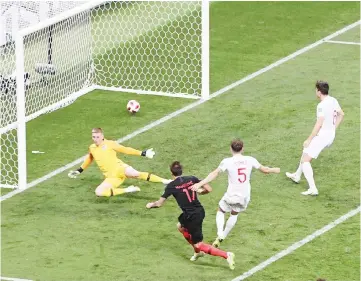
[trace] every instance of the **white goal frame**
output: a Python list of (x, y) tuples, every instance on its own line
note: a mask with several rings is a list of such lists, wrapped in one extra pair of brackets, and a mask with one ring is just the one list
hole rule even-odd
[[(36, 112), (26, 116), (25, 82), (24, 81), (25, 68), (24, 39), (28, 35), (46, 28), (81, 13), (92, 9), (107, 2), (103, 0), (93, 0), (34, 25), (21, 30), (16, 34), (15, 43), (16, 71), (16, 103), (17, 117), (16, 121), (0, 129), (0, 134), (6, 133), (10, 130), (17, 129), (18, 177), (18, 182), (17, 186), (7, 186), (0, 183), (0, 187), (26, 189), (27, 185), (27, 167), (26, 144), (26, 123), (31, 120), (41, 115), (59, 108), (63, 105), (72, 102), (77, 98), (97, 89), (109, 90), (121, 92), (127, 92), (141, 94), (161, 95), (165, 96), (189, 98), (208, 100), (209, 96), (209, 40), (209, 8), (210, 0), (202, 0), (198, 1), (190, 0), (182, 0), (185, 2), (201, 2), (201, 95), (197, 96), (189, 94), (184, 94), (180, 93), (176, 94), (171, 93), (142, 90), (126, 89), (115, 87), (111, 87), (101, 86), (93, 84), (70, 95), (64, 99), (47, 106)], [(149, 0), (145, 1), (139, 0), (134, 0), (137, 2), (160, 2), (161, 0)], [(163, 0), (169, 2), (175, 2), (178, 0)]]

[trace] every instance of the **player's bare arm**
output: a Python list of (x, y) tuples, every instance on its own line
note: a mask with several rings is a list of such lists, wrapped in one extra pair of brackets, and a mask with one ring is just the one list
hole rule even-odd
[(277, 174), (280, 173), (280, 168), (276, 167), (273, 167), (273, 168), (261, 165), (259, 169), (261, 172), (266, 174), (273, 173)]
[(322, 116), (318, 118), (310, 135), (306, 140), (303, 145), (304, 148), (308, 147), (313, 138), (318, 134), (322, 126), (324, 121), (324, 117)]
[(166, 200), (166, 198), (160, 197), (159, 200), (158, 200), (154, 202), (147, 203), (146, 208), (150, 209), (153, 208), (157, 208), (161, 207)]
[(197, 191), (205, 185), (217, 178), (220, 172), (221, 172), (220, 168), (217, 168), (217, 169), (213, 171), (204, 179), (198, 183), (194, 184), (191, 188), (193, 191)]
[(337, 112), (336, 123), (335, 125), (336, 129), (337, 129), (340, 124), (343, 120), (345, 114), (344, 113), (342, 109), (339, 109), (341, 110)]
[(201, 195), (204, 195), (209, 193), (212, 192), (212, 187), (208, 184), (206, 184), (201, 187), (203, 188), (198, 189), (198, 193)]

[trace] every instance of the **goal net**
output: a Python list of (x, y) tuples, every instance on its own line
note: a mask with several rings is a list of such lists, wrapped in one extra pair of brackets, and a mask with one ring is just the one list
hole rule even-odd
[[(0, 180), (0, 186), (14, 188), (18, 186), (19, 177), (18, 170), (17, 107), (16, 82), (16, 52), (15, 39), (22, 30), (46, 20), (83, 4), (84, 2), (71, 1), (65, 2), (39, 1), (35, 2), (29, 1), (2, 1), (0, 4), (0, 33), (0, 131), (1, 135), (0, 144), (0, 165), (1, 169)], [(46, 89), (40, 89), (35, 86), (37, 77), (35, 70), (36, 63), (48, 63), (48, 50), (47, 46), (49, 38), (45, 31), (40, 31), (35, 34), (29, 35), (24, 41), (26, 53), (24, 57), (23, 65), (26, 70), (23, 74), (26, 91), (25, 94), (27, 101), (26, 107), (28, 107), (27, 116), (39, 110), (44, 106), (49, 105), (52, 93), (45, 94)]]
[(5, 33), (0, 34), (0, 71), (1, 119), (0, 123), (1, 145), (1, 187), (26, 188), (26, 140), (25, 127), (27, 122), (43, 114), (49, 113), (70, 104), (79, 97), (96, 89), (104, 89), (117, 91), (195, 98), (208, 97), (208, 26), (208, 6), (199, 1), (96, 1), (42, 2), (2, 2), (0, 21), (5, 24)]

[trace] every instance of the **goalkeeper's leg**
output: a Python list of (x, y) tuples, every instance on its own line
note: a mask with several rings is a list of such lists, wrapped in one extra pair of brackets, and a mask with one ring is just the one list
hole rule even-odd
[(132, 167), (131, 166), (127, 166), (125, 169), (125, 175), (129, 178), (136, 178), (147, 181), (153, 182), (157, 182), (165, 184), (167, 184), (172, 180), (165, 179), (156, 175), (146, 172), (140, 172), (136, 170)]
[(107, 197), (120, 195), (126, 193), (135, 192), (140, 191), (139, 187), (134, 186), (130, 186), (126, 188), (122, 188), (118, 187), (124, 182), (124, 179), (116, 178), (107, 178), (96, 188), (95, 193), (98, 196), (103, 197)]

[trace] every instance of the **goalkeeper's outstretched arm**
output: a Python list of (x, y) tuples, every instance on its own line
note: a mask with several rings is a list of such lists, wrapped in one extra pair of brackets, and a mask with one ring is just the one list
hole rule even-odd
[(114, 142), (113, 145), (113, 149), (118, 152), (125, 154), (132, 155), (140, 156), (144, 156), (148, 158), (153, 158), (155, 154), (155, 153), (152, 148), (142, 151), (130, 147), (126, 147)]
[(93, 159), (93, 157), (91, 153), (88, 153), (83, 163), (78, 169), (74, 171), (70, 171), (68, 174), (69, 177), (71, 178), (75, 178), (81, 173), (92, 163)]

